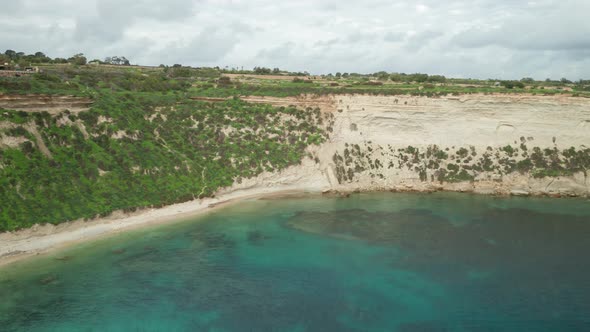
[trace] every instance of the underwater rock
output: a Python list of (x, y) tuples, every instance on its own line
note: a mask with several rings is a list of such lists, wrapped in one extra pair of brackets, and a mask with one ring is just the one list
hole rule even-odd
[(58, 280), (58, 277), (55, 275), (49, 275), (39, 280), (39, 282), (43, 285), (47, 285), (52, 283)]
[(247, 235), (248, 242), (251, 244), (255, 245), (259, 245), (265, 240), (271, 238), (268, 236), (264, 235), (261, 231), (255, 230), (253, 231), (249, 231)]

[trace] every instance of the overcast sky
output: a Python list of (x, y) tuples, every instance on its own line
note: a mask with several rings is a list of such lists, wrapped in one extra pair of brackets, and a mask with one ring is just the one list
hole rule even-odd
[(127, 56), (133, 64), (157, 65), (178, 63), (195, 66), (245, 67), (262, 66), (315, 73), (356, 72), (365, 73), (378, 71), (441, 74), (452, 77), (495, 78), (513, 79), (532, 76), (537, 79), (566, 77), (570, 79), (590, 78), (590, 0), (424, 0), (420, 1), (400, 0), (301, 0), (295, 1), (261, 0), (4, 0), (0, 12), (0, 49), (12, 49), (29, 53), (41, 51), (52, 57), (66, 57), (81, 52), (91, 59), (115, 55)]

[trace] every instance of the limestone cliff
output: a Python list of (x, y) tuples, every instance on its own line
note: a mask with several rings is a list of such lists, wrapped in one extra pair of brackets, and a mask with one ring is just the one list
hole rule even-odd
[[(263, 102), (278, 105), (296, 105), (302, 107), (319, 107), (325, 112), (335, 114), (330, 141), (312, 149), (311, 153), (318, 163), (315, 167), (308, 159), (300, 169), (291, 171), (301, 177), (296, 181), (313, 182), (313, 187), (343, 191), (366, 190), (415, 190), (420, 191), (445, 190), (497, 194), (571, 196), (589, 196), (590, 182), (586, 173), (590, 165), (590, 99), (560, 96), (500, 95), (474, 94), (436, 98), (405, 96), (362, 96), (303, 97), (291, 99), (263, 98), (249, 98), (254, 102)], [(264, 173), (260, 178), (251, 180), (251, 184), (264, 182)]]

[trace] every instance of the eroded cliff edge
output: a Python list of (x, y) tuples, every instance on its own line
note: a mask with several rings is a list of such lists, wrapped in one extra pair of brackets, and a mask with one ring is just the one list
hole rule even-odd
[(328, 129), (331, 133), (329, 141), (318, 147), (309, 147), (311, 156), (298, 167), (275, 174), (263, 174), (236, 187), (266, 186), (279, 183), (300, 182), (314, 189), (341, 191), (362, 191), (385, 190), (420, 191), (445, 190), (493, 194), (569, 196), (590, 196), (590, 181), (586, 170), (590, 167), (590, 99), (560, 96), (507, 95), (492, 95), (474, 94), (436, 98), (405, 96), (373, 96), (355, 95), (320, 97), (303, 97), (287, 99), (252, 97), (248, 101), (305, 107), (320, 107), (322, 111), (334, 114), (333, 121)]

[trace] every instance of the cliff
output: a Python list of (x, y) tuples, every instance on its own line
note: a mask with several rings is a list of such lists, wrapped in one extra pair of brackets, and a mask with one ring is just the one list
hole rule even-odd
[[(320, 162), (312, 172), (313, 165), (303, 166), (298, 173), (316, 177), (315, 186), (337, 191), (402, 190), (430, 191), (443, 190), (496, 194), (570, 196), (589, 196), (590, 182), (586, 173), (590, 165), (590, 99), (567, 96), (497, 95), (475, 94), (435, 98), (404, 96), (368, 96), (358, 95), (288, 98), (248, 97), (248, 101), (304, 107), (320, 107), (322, 111), (334, 114), (334, 120), (329, 141), (310, 150)], [(254, 179), (252, 183), (262, 184), (265, 179)], [(322, 180), (317, 180), (318, 174), (322, 174)]]
[[(238, 101), (197, 102), (165, 108), (137, 108), (134, 125), (144, 132), (123, 130), (129, 123), (109, 106), (108, 112), (92, 109), (86, 114), (30, 117), (23, 113), (7, 112), (7, 120), (0, 122), (0, 171), (4, 185), (0, 187), (0, 211), (4, 230), (13, 230), (45, 222), (57, 224), (67, 220), (79, 220), (55, 226), (47, 224), (0, 235), (0, 264), (59, 246), (151, 223), (189, 217), (231, 200), (271, 194), (287, 190), (296, 192), (411, 191), (427, 192), (441, 190), (508, 195), (590, 196), (590, 182), (587, 173), (590, 163), (590, 99), (569, 97), (486, 95), (432, 98), (404, 96), (388, 97), (353, 95), (303, 97), (296, 98), (244, 97), (249, 103)], [(208, 119), (202, 128), (196, 118), (205, 119), (216, 114), (225, 114)], [(102, 217), (86, 224), (81, 218), (95, 218), (98, 211)]]
[(371, 191), (376, 190), (427, 191), (444, 190), (494, 194), (572, 196), (589, 196), (590, 186), (587, 172), (590, 164), (590, 99), (558, 95), (551, 96), (474, 94), (440, 97), (352, 95), (303, 96), (290, 98), (262, 97), (210, 101), (192, 100), (174, 95), (139, 96), (103, 92), (88, 110), (64, 111), (75, 103), (88, 103), (92, 101), (53, 98), (51, 113), (38, 105), (44, 97), (3, 97), (0, 127), (0, 199), (0, 231), (29, 227), (36, 223), (56, 223), (83, 218), (91, 219), (120, 210), (126, 211), (163, 206), (245, 189), (285, 187), (316, 191)]

